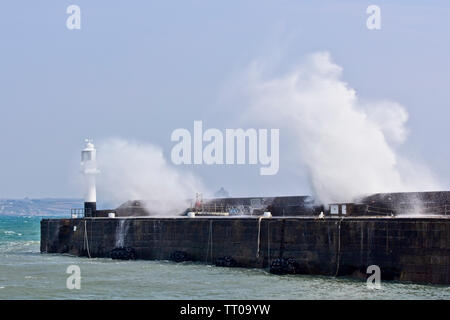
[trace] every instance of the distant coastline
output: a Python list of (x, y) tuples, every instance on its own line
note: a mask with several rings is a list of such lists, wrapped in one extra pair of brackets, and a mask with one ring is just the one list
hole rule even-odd
[(0, 215), (31, 216), (60, 216), (69, 215), (72, 208), (83, 208), (83, 200), (75, 198), (45, 198), (37, 199), (25, 198), (23, 199), (0, 199)]

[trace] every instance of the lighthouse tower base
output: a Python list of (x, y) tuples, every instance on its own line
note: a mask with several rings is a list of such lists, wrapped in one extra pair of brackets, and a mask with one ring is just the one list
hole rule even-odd
[(84, 202), (84, 206), (85, 216), (90, 217), (94, 216), (96, 212), (96, 202)]

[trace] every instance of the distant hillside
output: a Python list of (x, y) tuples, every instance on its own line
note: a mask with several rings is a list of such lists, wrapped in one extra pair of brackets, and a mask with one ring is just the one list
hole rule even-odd
[(69, 216), (71, 208), (83, 208), (83, 199), (54, 199), (50, 198), (38, 199), (30, 199), (26, 198), (24, 199), (0, 199), (0, 215), (29, 215), (52, 216)]

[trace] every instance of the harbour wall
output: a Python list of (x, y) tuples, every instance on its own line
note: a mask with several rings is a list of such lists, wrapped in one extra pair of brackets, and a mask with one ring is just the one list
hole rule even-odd
[(297, 263), (296, 273), (367, 278), (366, 270), (369, 265), (376, 265), (380, 267), (382, 279), (448, 285), (450, 284), (450, 219), (446, 217), (424, 218), (370, 217), (354, 217), (317, 219), (312, 217), (274, 217), (270, 218), (240, 217), (197, 217), (193, 218), (181, 217), (173, 218), (137, 217), (128, 218), (42, 219), (41, 224), (41, 239), (40, 248), (42, 253), (64, 253), (79, 256), (102, 257), (111, 257), (111, 252), (116, 248), (123, 247), (132, 248), (136, 259), (161, 260), (171, 260), (175, 252), (183, 252), (189, 260), (212, 264), (222, 257), (231, 257), (239, 267), (268, 269), (277, 258), (292, 258)]

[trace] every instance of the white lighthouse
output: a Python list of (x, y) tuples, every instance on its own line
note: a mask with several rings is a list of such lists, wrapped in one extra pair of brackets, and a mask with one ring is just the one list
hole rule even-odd
[(96, 190), (95, 175), (99, 172), (97, 168), (96, 161), (96, 150), (90, 138), (85, 140), (86, 145), (81, 154), (81, 164), (82, 172), (84, 176), (85, 184), (85, 196), (84, 201), (85, 216), (91, 216), (95, 214), (96, 210)]

